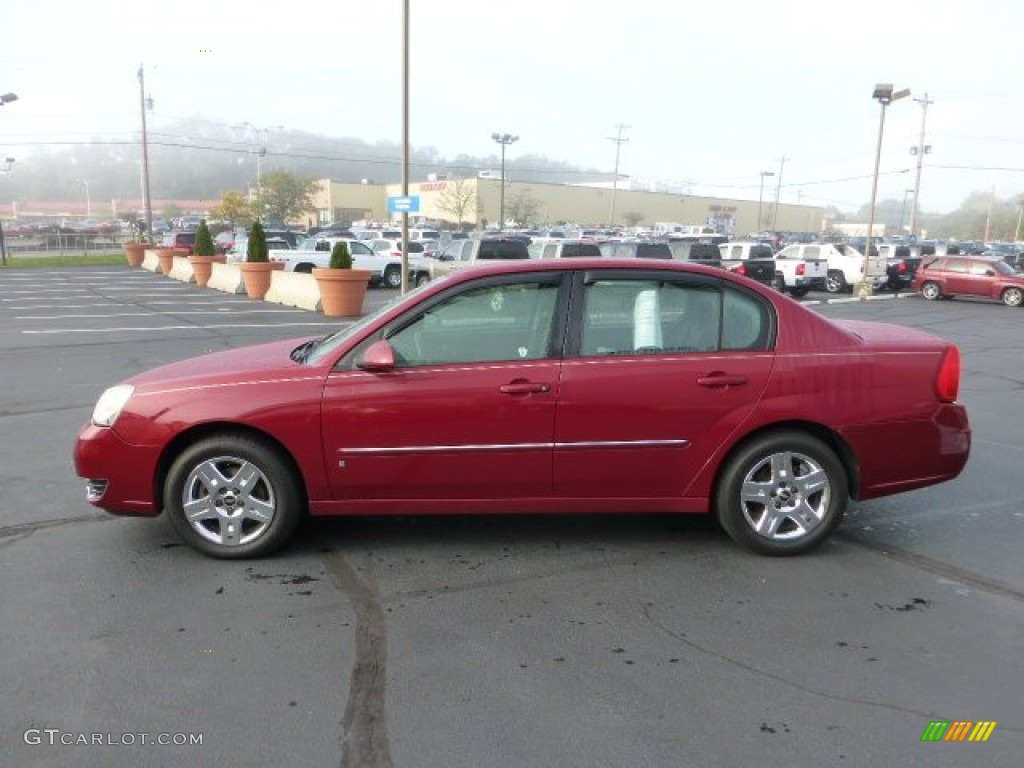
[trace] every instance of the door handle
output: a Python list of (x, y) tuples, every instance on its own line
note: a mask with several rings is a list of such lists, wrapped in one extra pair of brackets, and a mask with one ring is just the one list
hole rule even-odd
[(499, 391), (505, 394), (516, 395), (540, 393), (546, 393), (550, 391), (550, 385), (545, 383), (539, 383), (518, 381), (500, 386)]
[(731, 386), (739, 386), (747, 383), (747, 377), (740, 375), (732, 375), (721, 373), (712, 373), (706, 376), (701, 376), (696, 379), (696, 384), (710, 388), (725, 388)]

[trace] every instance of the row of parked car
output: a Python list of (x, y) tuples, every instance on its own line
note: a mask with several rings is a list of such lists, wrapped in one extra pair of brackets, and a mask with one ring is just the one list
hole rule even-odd
[[(928, 299), (974, 296), (996, 299), (1010, 306), (1024, 305), (1024, 277), (1018, 269), (1019, 253), (987, 252), (980, 254), (961, 254), (955, 245), (937, 256), (933, 244), (878, 243), (866, 261), (862, 251), (850, 244), (822, 242), (789, 244), (776, 252), (769, 243), (754, 240), (714, 242), (725, 238), (672, 238), (657, 240), (605, 240), (551, 237), (531, 238), (518, 235), (497, 235), (457, 238), (443, 244), (433, 231), (417, 230), (407, 244), (409, 285), (419, 285), (473, 261), (501, 259), (549, 259), (594, 257), (671, 259), (690, 261), (731, 270), (800, 298), (813, 289), (836, 294), (849, 291), (866, 279), (874, 290), (917, 291)], [(327, 265), (335, 242), (346, 242), (356, 267), (371, 270), (371, 284), (389, 288), (401, 287), (402, 243), (400, 230), (326, 231), (300, 240), (300, 234), (289, 230), (267, 230), (272, 260), (283, 262), (288, 270), (304, 272)], [(220, 234), (218, 245), (227, 252), (229, 261), (245, 260), (246, 235), (232, 232)], [(162, 245), (193, 248), (195, 231), (172, 231), (165, 235)]]

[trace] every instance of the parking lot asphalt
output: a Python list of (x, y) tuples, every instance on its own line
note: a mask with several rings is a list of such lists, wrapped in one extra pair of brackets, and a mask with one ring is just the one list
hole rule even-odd
[[(852, 506), (838, 534), (816, 554), (794, 559), (763, 559), (738, 550), (708, 519), (652, 516), (358, 518), (310, 521), (281, 556), (250, 562), (211, 561), (181, 546), (165, 521), (108, 517), (89, 506), (70, 462), (73, 440), (103, 388), (135, 372), (174, 360), (256, 342), (326, 333), (341, 324), (322, 315), (227, 295), (126, 268), (0, 270), (0, 632), (5, 695), (0, 698), (0, 765), (51, 766), (507, 766), (1018, 766), (1024, 741), (1020, 639), (1024, 634), (1024, 518), (1014, 480), (1024, 452), (1022, 310), (977, 301), (926, 302), (916, 297), (838, 302), (812, 294), (816, 310), (830, 316), (886, 321), (930, 330), (960, 344), (964, 363), (962, 394), (974, 428), (973, 455), (962, 477), (944, 485)], [(931, 721), (996, 721), (987, 743), (921, 742)], [(394, 292), (369, 291), (370, 307), (392, 299)]]

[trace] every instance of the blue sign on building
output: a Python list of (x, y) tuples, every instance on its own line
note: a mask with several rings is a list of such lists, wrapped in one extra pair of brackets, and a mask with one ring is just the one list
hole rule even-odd
[(388, 213), (419, 212), (420, 208), (420, 196), (394, 196), (388, 198)]

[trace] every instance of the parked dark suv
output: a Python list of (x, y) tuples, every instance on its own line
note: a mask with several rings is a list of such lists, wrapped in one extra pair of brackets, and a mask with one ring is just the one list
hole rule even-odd
[(1024, 302), (1024, 275), (1017, 271), (1002, 259), (984, 258), (979, 256), (947, 255), (923, 262), (914, 276), (913, 288), (928, 300), (965, 296), (999, 300), (1008, 306), (1021, 306)]
[(188, 249), (188, 254), (193, 254), (195, 245), (196, 235), (195, 231), (170, 230), (164, 234), (159, 244), (160, 248), (173, 248)]

